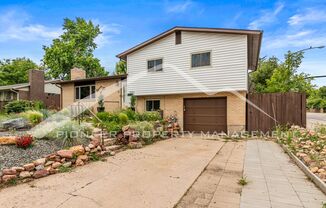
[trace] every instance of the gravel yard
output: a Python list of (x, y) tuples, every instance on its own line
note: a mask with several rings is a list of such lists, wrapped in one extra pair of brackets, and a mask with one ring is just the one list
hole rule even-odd
[(33, 161), (37, 159), (41, 158), (46, 155), (53, 153), (58, 150), (62, 149), (60, 142), (51, 140), (38, 140), (34, 141), (32, 146), (26, 149), (18, 148), (14, 145), (0, 145), (0, 170), (4, 168), (8, 168), (16, 166), (21, 166), (25, 164)]

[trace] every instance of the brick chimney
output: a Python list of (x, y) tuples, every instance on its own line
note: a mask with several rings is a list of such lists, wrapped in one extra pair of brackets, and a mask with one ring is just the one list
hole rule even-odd
[(86, 72), (82, 69), (78, 68), (74, 67), (76, 68), (71, 69), (71, 80), (84, 79), (86, 78)]
[(31, 100), (43, 100), (44, 96), (44, 71), (42, 70), (30, 70), (29, 73), (29, 81), (30, 85), (29, 98)]

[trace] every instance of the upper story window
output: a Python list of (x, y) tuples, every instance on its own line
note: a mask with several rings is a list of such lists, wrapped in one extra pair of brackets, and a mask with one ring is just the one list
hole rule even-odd
[(156, 111), (160, 110), (160, 100), (146, 100), (146, 111)]
[(211, 64), (211, 52), (206, 52), (202, 53), (196, 53), (191, 55), (191, 67), (195, 67), (210, 66)]
[(157, 59), (153, 60), (149, 60), (147, 63), (148, 68), (148, 72), (162, 71), (163, 70), (162, 66), (163, 60), (161, 59)]
[(95, 85), (82, 85), (80, 86), (76, 86), (75, 89), (75, 98), (76, 100), (85, 99), (95, 99), (96, 97), (95, 89)]

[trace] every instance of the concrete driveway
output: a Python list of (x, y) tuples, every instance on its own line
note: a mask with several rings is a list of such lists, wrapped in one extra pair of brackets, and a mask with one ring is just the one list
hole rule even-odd
[(326, 126), (326, 113), (307, 113), (307, 128), (313, 129), (316, 124), (325, 124)]
[(222, 142), (197, 139), (171, 139), (162, 141), (138, 150), (128, 150), (120, 153), (113, 157), (108, 158), (107, 162), (100, 162), (92, 163), (76, 169), (70, 173), (58, 174), (34, 181), (28, 184), (22, 184), (17, 186), (4, 189), (0, 191), (0, 207), (3, 208), (73, 208), (81, 207), (85, 208), (108, 207), (131, 207), (135, 208), (140, 207), (173, 207), (180, 199), (223, 145)]

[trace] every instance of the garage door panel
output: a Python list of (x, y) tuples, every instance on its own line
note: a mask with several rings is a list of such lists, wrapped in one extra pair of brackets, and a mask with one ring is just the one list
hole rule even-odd
[(188, 115), (188, 124), (195, 123), (199, 123), (199, 124), (203, 123), (207, 123), (211, 125), (215, 125), (214, 124), (210, 124), (211, 122), (217, 124), (225, 124), (225, 120), (224, 122), (225, 116), (223, 115), (219, 116), (213, 115), (200, 116), (194, 115)]
[(226, 115), (226, 98), (202, 98), (198, 99), (196, 98), (194, 99), (185, 99), (184, 102), (185, 107), (184, 118), (184, 129), (188, 131), (192, 131), (199, 132), (203, 131), (206, 132), (222, 132), (222, 131), (226, 132), (227, 128)]
[(195, 108), (187, 109), (188, 112), (187, 112), (189, 115), (194, 114), (208, 115), (207, 114), (209, 111), (211, 115), (218, 115), (225, 116), (225, 107), (219, 107), (217, 108), (211, 107), (209, 108)]
[[(225, 125), (210, 125), (212, 126), (206, 125), (190, 124), (189, 126), (189, 130), (185, 130), (187, 131), (196, 132), (201, 132), (205, 133), (209, 132), (212, 133), (216, 132), (218, 133), (225, 132), (226, 134), (226, 130), (218, 130), (221, 129), (225, 129), (228, 127)], [(214, 130), (215, 129), (217, 130)]]

